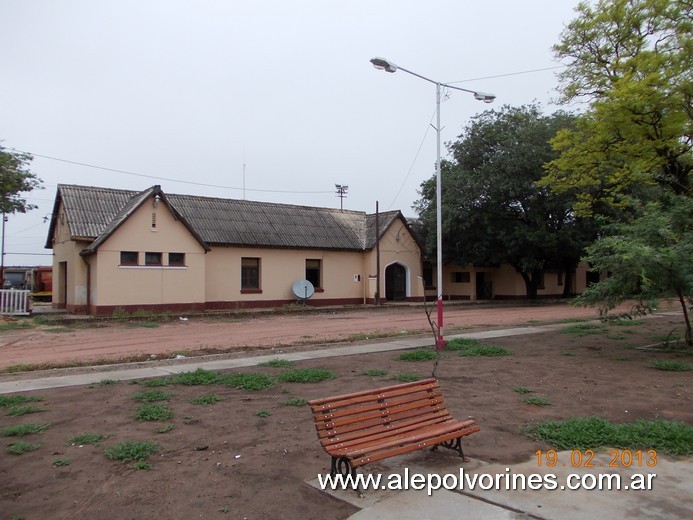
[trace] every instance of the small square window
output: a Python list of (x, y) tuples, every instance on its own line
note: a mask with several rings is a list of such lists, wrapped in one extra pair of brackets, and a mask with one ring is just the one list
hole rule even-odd
[(452, 282), (455, 283), (470, 283), (470, 273), (468, 272), (452, 272)]
[(138, 265), (138, 252), (130, 251), (120, 251), (120, 265), (127, 266)]
[(162, 265), (162, 253), (160, 252), (146, 252), (145, 255), (145, 265)]
[(185, 253), (176, 253), (172, 252), (168, 254), (168, 266), (185, 266)]

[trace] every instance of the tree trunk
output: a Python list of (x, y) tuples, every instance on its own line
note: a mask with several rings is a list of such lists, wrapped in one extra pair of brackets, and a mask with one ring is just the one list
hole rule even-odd
[(689, 347), (693, 346), (693, 336), (692, 332), (690, 319), (685, 298), (681, 289), (677, 287), (676, 292), (683, 310), (684, 319), (686, 326), (685, 339), (686, 343)]
[(538, 284), (540, 276), (540, 272), (534, 271), (531, 274), (524, 271), (519, 271), (522, 277), (525, 284), (526, 290), (526, 295), (528, 299), (533, 300), (537, 300)]

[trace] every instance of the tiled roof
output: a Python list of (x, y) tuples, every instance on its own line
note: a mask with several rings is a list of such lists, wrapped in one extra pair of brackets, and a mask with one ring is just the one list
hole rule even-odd
[[(223, 245), (286, 248), (304, 248), (350, 250), (368, 250), (375, 246), (375, 216), (361, 212), (281, 204), (174, 194), (166, 195), (156, 186), (142, 192), (72, 185), (58, 185), (54, 214), (62, 201), (72, 238), (94, 239), (90, 249), (95, 249), (122, 224), (139, 205), (155, 193), (160, 193), (173, 212), (204, 245)], [(404, 220), (399, 211), (380, 213), (380, 229), (381, 235), (398, 216)], [(55, 222), (52, 220), (46, 247), (51, 248)]]

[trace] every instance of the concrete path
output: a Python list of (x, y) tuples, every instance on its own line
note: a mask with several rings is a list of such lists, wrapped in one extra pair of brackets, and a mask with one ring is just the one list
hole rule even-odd
[[(355, 345), (337, 346), (318, 350), (310, 350), (279, 354), (275, 353), (242, 358), (193, 361), (197, 358), (181, 359), (180, 363), (163, 365), (152, 362), (152, 367), (145, 367), (131, 368), (127, 364), (93, 367), (93, 371), (69, 375), (51, 376), (0, 382), (0, 394), (73, 386), (93, 384), (105, 379), (124, 381), (167, 376), (201, 368), (209, 370), (223, 370), (248, 367), (277, 358), (295, 361), (410, 349), (432, 345), (432, 338), (428, 337), (409, 338), (401, 337), (377, 343)], [(552, 325), (520, 327), (447, 336), (447, 339), (464, 338), (486, 339), (499, 337), (532, 334), (550, 331), (565, 327), (567, 324), (550, 324)]]

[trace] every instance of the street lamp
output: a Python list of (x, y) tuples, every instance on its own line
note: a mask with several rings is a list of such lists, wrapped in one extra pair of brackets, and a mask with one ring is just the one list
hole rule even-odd
[(485, 103), (493, 103), (495, 95), (487, 93), (466, 89), (435, 81), (399, 66), (384, 58), (377, 57), (370, 60), (375, 68), (381, 70), (392, 73), (401, 70), (436, 85), (436, 110), (437, 122), (436, 126), (437, 140), (436, 183), (436, 217), (437, 239), (437, 304), (438, 336), (436, 340), (436, 349), (442, 349), (445, 344), (443, 325), (443, 302), (442, 293), (443, 285), (442, 262), (442, 219), (441, 174), (441, 132), (440, 113), (441, 87), (444, 87), (473, 94), (474, 98)]

